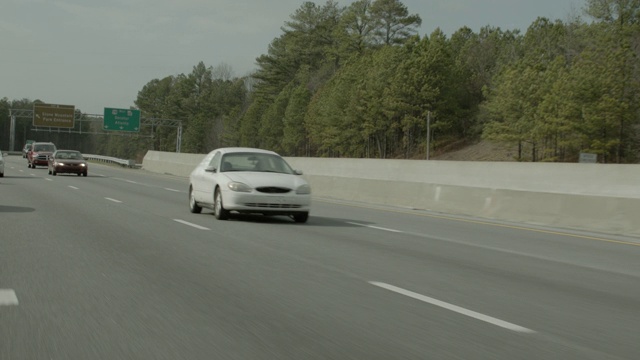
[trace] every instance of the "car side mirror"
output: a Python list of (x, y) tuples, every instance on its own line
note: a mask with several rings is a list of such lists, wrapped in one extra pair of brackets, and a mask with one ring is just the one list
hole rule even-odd
[(214, 166), (209, 166), (204, 169), (206, 173), (207, 172), (213, 172), (213, 173), (217, 172), (217, 168)]
[(294, 170), (294, 174), (299, 175), (303, 175), (303, 172), (300, 170)]

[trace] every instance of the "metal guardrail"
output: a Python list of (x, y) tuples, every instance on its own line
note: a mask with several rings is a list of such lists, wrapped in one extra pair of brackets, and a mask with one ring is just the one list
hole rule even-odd
[(136, 168), (141, 166), (136, 164), (135, 160), (120, 159), (118, 158), (106, 156), (98, 155), (87, 154), (83, 154), (83, 157), (88, 160), (92, 160), (101, 162), (118, 164), (125, 167)]
[[(120, 158), (99, 155), (87, 154), (82, 154), (85, 159), (107, 163), (118, 164), (124, 167), (136, 168), (140, 168), (142, 164), (136, 164), (135, 160), (119, 159)], [(10, 155), (17, 155), (21, 156), (23, 152), (17, 151), (2, 151), (3, 154)]]

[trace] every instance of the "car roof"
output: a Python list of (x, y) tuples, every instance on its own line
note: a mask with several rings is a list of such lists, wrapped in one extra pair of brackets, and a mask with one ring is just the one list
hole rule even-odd
[(268, 150), (256, 148), (244, 147), (228, 147), (224, 148), (219, 148), (212, 151), (211, 153), (218, 151), (219, 151), (223, 154), (234, 153), (248, 153), (246, 152), (255, 153), (263, 153), (265, 154), (280, 155), (275, 152)]

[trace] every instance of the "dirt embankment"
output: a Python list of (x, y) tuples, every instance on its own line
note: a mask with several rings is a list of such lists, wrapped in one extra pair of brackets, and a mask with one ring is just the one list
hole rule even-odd
[(481, 141), (481, 142), (461, 148), (461, 149), (434, 156), (430, 159), (437, 160), (460, 161), (516, 161), (517, 153), (517, 149), (508, 147), (500, 144), (493, 143), (486, 141)]

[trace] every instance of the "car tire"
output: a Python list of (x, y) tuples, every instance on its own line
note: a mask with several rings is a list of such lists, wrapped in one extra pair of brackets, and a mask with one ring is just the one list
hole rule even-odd
[(0, 177), (4, 177), (4, 173), (0, 173)]
[(214, 216), (219, 220), (227, 220), (229, 217), (229, 211), (224, 209), (221, 192), (219, 189), (216, 189), (214, 197)]
[(293, 214), (293, 218), (296, 223), (306, 223), (309, 217), (309, 213), (307, 212), (303, 213), (299, 213)]
[(193, 193), (192, 187), (190, 185), (189, 192), (189, 208), (191, 213), (193, 213), (197, 214), (201, 213), (202, 209), (195, 200)]
[(87, 172), (83, 172), (82, 174), (85, 178), (88, 174)]

